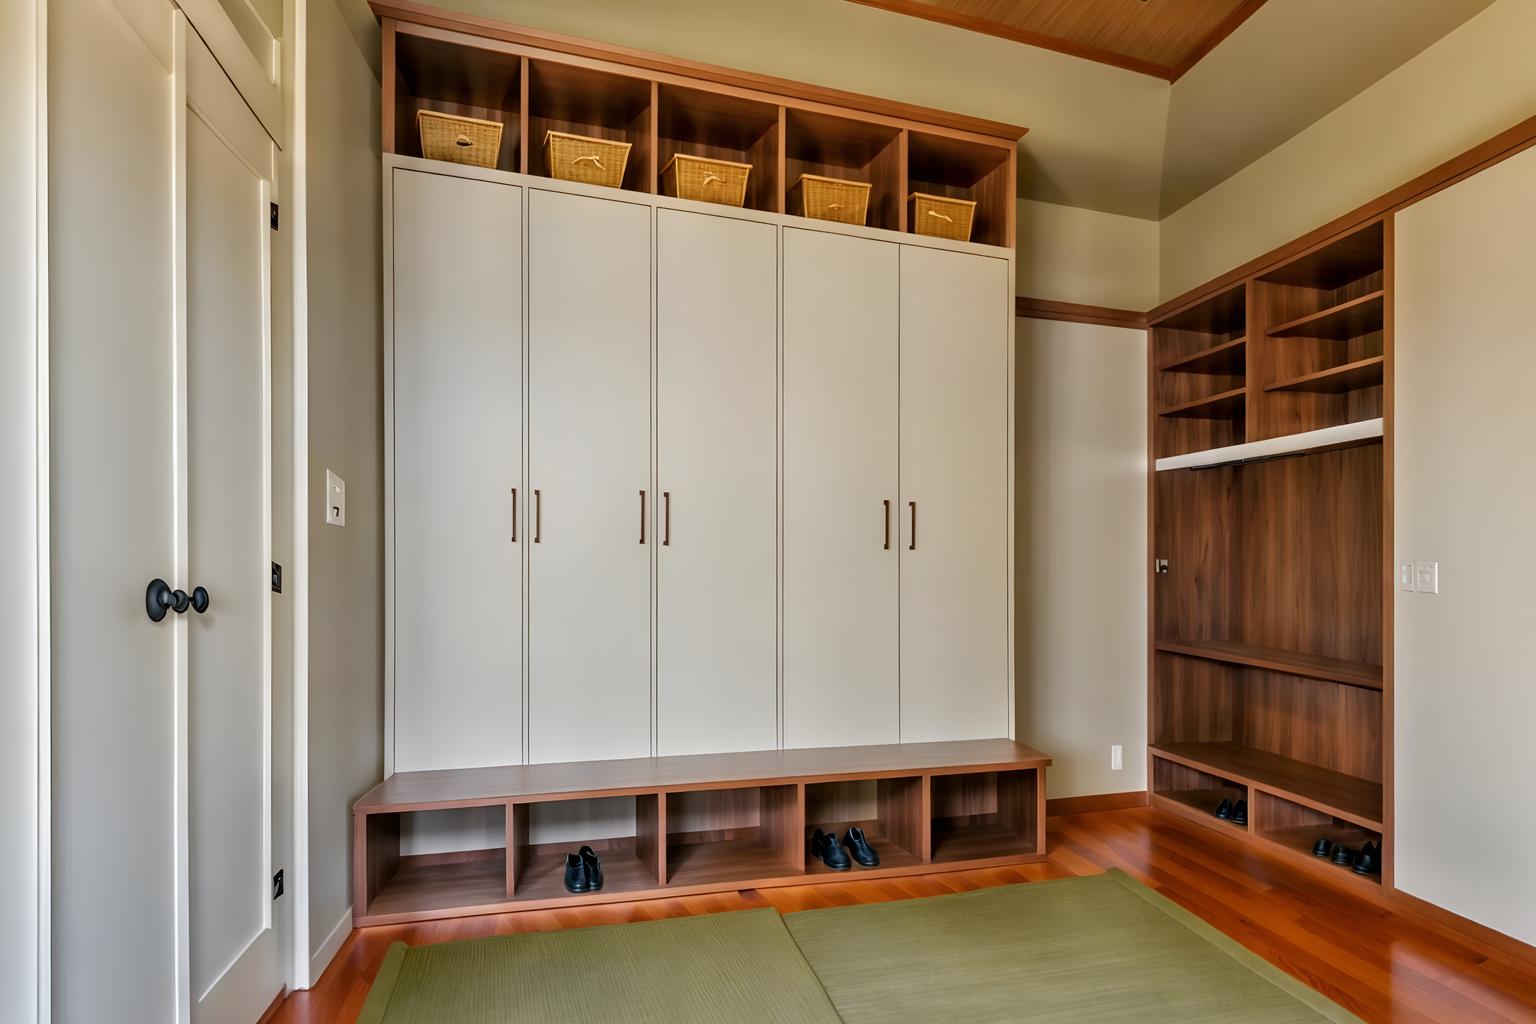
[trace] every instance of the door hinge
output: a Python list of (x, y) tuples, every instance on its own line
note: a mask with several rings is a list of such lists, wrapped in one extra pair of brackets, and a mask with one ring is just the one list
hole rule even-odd
[(281, 594), (283, 585), (283, 568), (278, 562), (271, 562), (271, 586), (272, 592)]
[(272, 879), (272, 900), (276, 900), (284, 895), (284, 871), (280, 869), (274, 875)]
[(279, 230), (279, 205), (275, 202), (270, 202), (270, 226), (273, 231)]

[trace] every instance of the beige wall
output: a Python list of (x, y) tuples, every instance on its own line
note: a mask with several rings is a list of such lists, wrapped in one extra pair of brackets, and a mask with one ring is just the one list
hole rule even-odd
[(1529, 649), (1536, 599), (1527, 574), (1536, 551), (1536, 478), (1529, 466), (1536, 416), (1529, 389), (1536, 373), (1529, 308), (1536, 249), (1536, 151), (1528, 150), (1401, 213), (1397, 218), (1395, 559), (1439, 562), (1440, 590), (1436, 595), (1397, 592), (1395, 619), (1396, 885), (1402, 890), (1529, 943), (1536, 943), (1536, 878), (1529, 869), (1536, 836), (1531, 806), (1531, 744), (1536, 715), (1536, 680)]
[[(383, 605), (383, 523), (381, 291), (381, 209), (378, 84), (332, 0), (308, 0), (306, 107), (309, 489), (309, 747), (310, 947), (316, 951), (350, 910), (350, 805), (382, 776)], [(329, 467), (347, 482), (347, 526), (324, 525), (325, 473)]]
[(1536, 4), (1526, 0), (1499, 0), (1466, 23), (1288, 141), (1165, 219), (1161, 231), (1161, 292), (1169, 299), (1303, 234), (1392, 189), (1536, 113), (1536, 62), (1531, 55), (1531, 41), (1536, 38)]
[[(1017, 622), (1018, 737), (1056, 758), (1047, 780), (1052, 798), (1140, 790), (1146, 787), (1147, 542), (1146, 332), (1020, 318), (1017, 322)], [(1123, 771), (1110, 771), (1110, 747), (1123, 745)]]
[(1018, 212), (1016, 294), (1027, 297), (1143, 311), (1157, 304), (1159, 292), (1158, 271), (1159, 224), (1155, 221), (1021, 199)]

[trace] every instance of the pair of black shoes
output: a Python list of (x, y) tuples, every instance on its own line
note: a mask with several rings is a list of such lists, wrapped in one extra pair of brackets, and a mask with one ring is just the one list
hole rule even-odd
[(868, 842), (863, 830), (857, 826), (848, 828), (840, 843), (835, 832), (825, 833), (818, 829), (814, 832), (811, 843), (811, 853), (833, 871), (850, 870), (852, 860), (867, 868), (878, 866), (880, 862), (878, 854)]
[(582, 846), (578, 853), (566, 855), (564, 871), (564, 884), (566, 889), (573, 894), (600, 891), (603, 886), (603, 872), (601, 862), (590, 846)]
[(1223, 799), (1214, 813), (1218, 819), (1230, 821), (1235, 824), (1245, 826), (1248, 821), (1248, 808), (1246, 800), (1239, 800), (1234, 803), (1229, 799)]
[(1361, 849), (1357, 851), (1342, 844), (1335, 844), (1327, 838), (1320, 838), (1314, 845), (1312, 852), (1317, 857), (1331, 860), (1334, 864), (1345, 867), (1351, 867), (1356, 874), (1369, 875), (1379, 873), (1380, 867), (1381, 848), (1377, 843), (1366, 842)]

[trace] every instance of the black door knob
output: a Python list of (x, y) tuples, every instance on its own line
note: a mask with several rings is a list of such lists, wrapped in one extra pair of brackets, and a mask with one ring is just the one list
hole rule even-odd
[(208, 591), (203, 586), (196, 586), (192, 592), (190, 598), (191, 607), (196, 613), (200, 614), (205, 613), (209, 606), (210, 600)]
[(195, 588), (191, 595), (179, 589), (173, 589), (162, 579), (156, 578), (149, 583), (146, 589), (146, 612), (151, 621), (158, 623), (164, 619), (170, 610), (182, 615), (190, 608), (200, 614), (206, 611), (209, 606), (210, 600), (207, 590), (200, 586)]

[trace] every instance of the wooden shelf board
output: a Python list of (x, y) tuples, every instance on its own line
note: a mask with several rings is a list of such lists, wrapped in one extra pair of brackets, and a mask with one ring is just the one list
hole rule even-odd
[(1246, 325), (1246, 285), (1240, 284), (1171, 315), (1151, 326), (1157, 328), (1225, 335), (1244, 330)]
[(712, 842), (692, 843), (685, 845), (669, 845), (667, 851), (668, 885), (681, 887), (776, 877), (798, 873), (781, 852), (771, 847), (757, 837)]
[(1162, 372), (1175, 372), (1214, 375), (1239, 375), (1246, 371), (1246, 337), (1229, 340), (1192, 354), (1163, 363), (1157, 368)]
[(1158, 410), (1159, 417), (1202, 419), (1235, 419), (1244, 413), (1246, 406), (1246, 390), (1242, 387)]
[(1219, 789), (1181, 790), (1161, 790), (1156, 792), (1155, 796), (1177, 804), (1206, 818), (1215, 826), (1227, 828), (1240, 833), (1247, 832), (1247, 827), (1215, 816), (1214, 811), (1224, 799), (1234, 800), (1247, 799), (1246, 791), (1241, 787), (1234, 786), (1231, 791)]
[(409, 860), (403, 861), (398, 871), (381, 889), (366, 909), (368, 917), (418, 914), (507, 902), (505, 854), (492, 858), (478, 858), (447, 862), (413, 863)]
[[(578, 850), (585, 843), (573, 841), (555, 848), (525, 847), (525, 862), (521, 865), (514, 891), (514, 902), (568, 898), (579, 899), (583, 894), (571, 894), (564, 888), (564, 854)], [(657, 873), (639, 859), (633, 846), (621, 846), (597, 851), (603, 868), (604, 888), (591, 896), (608, 893), (656, 889), (658, 882)]]
[[(901, 847), (884, 835), (883, 831), (867, 823), (864, 827), (866, 839), (880, 856), (879, 868), (888, 869), (912, 867), (923, 863), (916, 854)], [(847, 876), (864, 870), (856, 862), (848, 872), (837, 872), (829, 868), (811, 853), (809, 847), (810, 838), (818, 828), (825, 832), (834, 832), (841, 837), (850, 823), (836, 822), (828, 823), (824, 822), (807, 827), (806, 832), (807, 851), (806, 856), (806, 875), (824, 875)]]
[(1158, 651), (1329, 681), (1380, 691), (1383, 687), (1383, 669), (1379, 665), (1227, 641), (1195, 641), (1161, 640), (1154, 644)]
[(1384, 291), (1378, 290), (1368, 294), (1270, 328), (1267, 332), (1269, 337), (1280, 338), (1302, 337), (1335, 340), (1346, 340), (1382, 330), (1385, 310)]
[(1383, 790), (1381, 784), (1231, 742), (1158, 743), (1150, 749), (1154, 755), (1237, 782), (1254, 787), (1333, 816), (1348, 820), (1377, 832), (1381, 831)]
[(948, 826), (935, 820), (931, 837), (932, 851), (931, 861), (935, 864), (983, 859), (1029, 853), (1033, 853), (1033, 846), (1027, 838), (1000, 824), (975, 824), (959, 826)]
[(1349, 825), (1321, 824), (1264, 830), (1254, 834), (1261, 839), (1334, 875), (1357, 880), (1362, 883), (1380, 886), (1381, 872), (1368, 875), (1357, 874), (1352, 867), (1333, 864), (1331, 860), (1317, 857), (1311, 853), (1312, 846), (1319, 837), (1326, 837), (1336, 843), (1342, 843), (1357, 850), (1367, 841), (1380, 844), (1382, 838), (1378, 832)]
[(1384, 419), (1376, 418), (1290, 435), (1156, 459), (1156, 471), (1206, 468), (1296, 455), (1300, 455), (1380, 442), (1384, 432)]
[(1317, 289), (1333, 290), (1383, 269), (1385, 256), (1384, 223), (1382, 219), (1376, 219), (1358, 230), (1320, 246), (1262, 274), (1260, 281)]
[(1384, 378), (1384, 356), (1375, 356), (1335, 367), (1267, 385), (1265, 392), (1294, 391), (1335, 394), (1339, 394), (1382, 385)]

